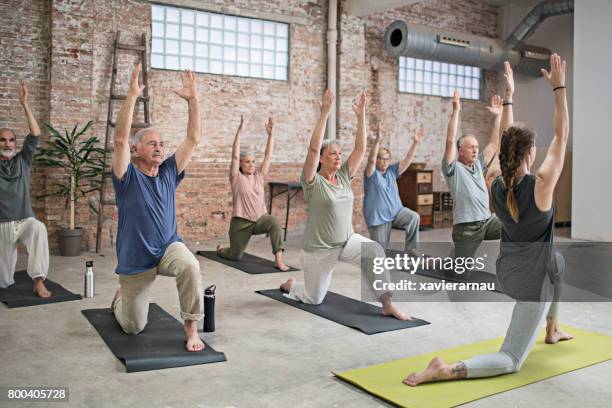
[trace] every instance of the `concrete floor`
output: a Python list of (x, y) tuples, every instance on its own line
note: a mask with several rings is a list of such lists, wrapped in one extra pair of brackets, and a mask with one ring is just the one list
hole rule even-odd
[[(85, 259), (94, 259), (97, 288), (95, 298), (36, 307), (9, 309), (0, 304), (0, 386), (69, 386), (70, 403), (50, 406), (112, 407), (384, 407), (389, 405), (334, 378), (329, 371), (356, 368), (470, 343), (504, 335), (513, 303), (402, 303), (402, 309), (431, 321), (431, 325), (369, 336), (254, 293), (255, 289), (274, 288), (290, 274), (251, 275), (199, 257), (206, 284), (215, 283), (217, 287), (217, 332), (203, 336), (209, 344), (226, 354), (228, 362), (129, 374), (79, 311), (87, 308), (108, 307), (117, 284), (114, 251), (107, 251), (101, 255), (88, 253), (76, 258), (52, 257), (50, 277), (72, 291), (81, 293)], [(471, 407), (563, 406), (608, 407), (612, 398), (609, 380), (612, 376), (612, 360), (467, 404)], [(561, 307), (562, 321), (571, 325), (612, 335), (611, 305), (606, 303), (568, 303)], [(339, 265), (335, 271), (331, 290), (356, 298), (360, 297), (360, 284), (357, 270), (347, 265)], [(173, 279), (160, 277), (153, 288), (152, 299), (175, 317), (179, 317), (178, 302)], [(286, 259), (289, 264), (299, 267), (299, 236), (290, 236), (287, 243)], [(256, 236), (251, 242), (250, 251), (272, 258), (267, 240)], [(421, 232), (422, 241), (450, 240), (450, 229)], [(194, 245), (192, 249), (213, 249), (219, 241), (208, 241)], [(2, 407), (44, 406), (39, 403), (8, 403), (0, 401)], [(401, 231), (394, 231), (394, 240), (401, 241)], [(24, 268), (25, 258), (21, 257), (18, 264)], [(302, 271), (295, 275), (301, 279)]]

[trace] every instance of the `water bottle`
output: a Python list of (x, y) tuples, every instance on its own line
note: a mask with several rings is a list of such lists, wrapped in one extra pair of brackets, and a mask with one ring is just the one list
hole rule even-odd
[(204, 296), (204, 315), (203, 332), (214, 332), (215, 330), (214, 310), (215, 304), (215, 295), (216, 285), (211, 285), (205, 289)]
[(86, 271), (84, 279), (84, 296), (87, 298), (93, 298), (95, 293), (95, 284), (93, 268), (93, 261), (86, 261)]

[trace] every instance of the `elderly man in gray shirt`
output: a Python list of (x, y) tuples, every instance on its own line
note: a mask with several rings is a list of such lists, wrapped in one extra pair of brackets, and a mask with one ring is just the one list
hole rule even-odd
[(26, 85), (22, 81), (20, 93), (20, 102), (25, 112), (30, 131), (23, 143), (22, 151), (16, 152), (16, 136), (14, 131), (8, 128), (0, 128), (0, 288), (5, 288), (13, 284), (17, 257), (17, 244), (21, 243), (26, 247), (28, 254), (27, 274), (33, 279), (33, 290), (39, 297), (46, 298), (52, 296), (43, 283), (48, 273), (49, 257), (47, 231), (43, 223), (35, 219), (31, 207), (29, 190), (30, 186), (30, 175), (34, 153), (38, 144), (41, 132), (38, 124), (32, 113), (28, 103), (28, 91)]
[(448, 126), (445, 152), (442, 162), (442, 171), (447, 182), (454, 202), (453, 211), (453, 228), (452, 237), (455, 247), (455, 257), (473, 257), (480, 244), (483, 240), (495, 240), (500, 238), (501, 232), (501, 222), (496, 216), (491, 214), (489, 207), (489, 194), (485, 179), (487, 168), (496, 153), (499, 143), (501, 118), (503, 107), (501, 98), (497, 95), (492, 97), (491, 104), (487, 109), (494, 115), (495, 123), (488, 143), (481, 153), (479, 150), (479, 144), (475, 137), (469, 134), (463, 135), (455, 142), (461, 105), (459, 92), (455, 91), (452, 98), (453, 111)]

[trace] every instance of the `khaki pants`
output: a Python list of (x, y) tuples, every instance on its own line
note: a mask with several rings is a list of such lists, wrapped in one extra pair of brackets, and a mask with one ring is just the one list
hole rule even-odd
[(173, 242), (166, 250), (158, 266), (141, 273), (131, 275), (119, 274), (119, 280), (121, 291), (121, 297), (113, 305), (114, 313), (117, 321), (127, 334), (138, 334), (146, 327), (148, 315), (150, 291), (157, 275), (175, 277), (178, 291), (182, 320), (200, 321), (203, 316), (203, 284), (199, 264), (196, 258), (182, 242)]
[(32, 279), (37, 278), (46, 278), (48, 273), (49, 261), (49, 255), (46, 225), (32, 217), (28, 218), (16, 221), (0, 222), (0, 288), (6, 288), (14, 283), (14, 276), (17, 259), (17, 243), (24, 244), (28, 253), (27, 273)]
[(237, 217), (231, 219), (229, 232), (230, 242), (230, 247), (222, 249), (216, 252), (220, 257), (232, 260), (240, 260), (245, 250), (252, 235), (257, 235), (269, 233), (273, 255), (283, 249), (282, 244), (282, 230), (277, 217), (270, 215), (263, 215), (255, 222)]

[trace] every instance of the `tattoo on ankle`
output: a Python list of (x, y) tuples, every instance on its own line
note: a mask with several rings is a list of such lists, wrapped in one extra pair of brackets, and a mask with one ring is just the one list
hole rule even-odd
[(467, 369), (464, 363), (463, 362), (459, 362), (455, 364), (455, 365), (452, 369), (451, 373), (453, 377), (458, 378), (466, 378), (467, 376)]

